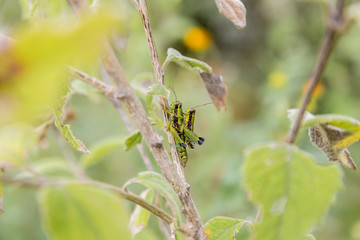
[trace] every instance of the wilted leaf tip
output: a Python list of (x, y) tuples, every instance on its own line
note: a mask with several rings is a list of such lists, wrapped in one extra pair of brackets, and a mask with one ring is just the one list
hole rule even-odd
[(233, 24), (239, 29), (243, 29), (246, 25), (246, 9), (242, 2), (239, 0), (216, 0), (216, 3), (220, 13), (224, 14), (229, 20), (233, 22)]
[(222, 76), (218, 75), (217, 75), (203, 71), (203, 72), (200, 73), (202, 79), (211, 98), (218, 111), (222, 111), (222, 108), (226, 110), (226, 105), (227, 87), (224, 82)]

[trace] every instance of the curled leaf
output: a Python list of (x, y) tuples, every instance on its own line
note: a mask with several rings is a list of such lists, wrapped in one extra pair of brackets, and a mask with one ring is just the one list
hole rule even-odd
[(90, 152), (83, 143), (82, 141), (76, 138), (70, 128), (70, 125), (67, 124), (65, 125), (60, 118), (56, 118), (55, 123), (56, 128), (58, 129), (61, 134), (65, 139), (68, 142), (78, 151), (88, 154), (90, 153)]
[[(349, 142), (348, 138), (349, 140), (354, 138), (352, 133), (330, 125), (324, 124), (318, 124), (309, 128), (309, 136), (311, 141), (313, 145), (317, 147), (324, 152), (327, 157), (329, 161), (335, 161), (340, 163), (344, 166), (356, 170), (357, 167), (354, 161), (351, 157), (349, 152), (345, 146), (349, 146), (343, 143), (345, 142)], [(355, 141), (350, 141), (351, 143)]]
[(223, 107), (226, 111), (226, 103), (227, 87), (224, 82), (222, 78), (222, 76), (206, 72), (201, 72), (200, 74), (203, 81), (212, 100), (214, 104), (220, 112)]
[[(329, 161), (335, 161), (340, 163), (346, 167), (354, 169), (358, 168), (351, 157), (349, 151), (345, 148), (360, 140), (360, 122), (353, 118), (347, 116), (336, 114), (331, 114), (313, 115), (309, 112), (305, 112), (302, 122), (302, 127), (309, 127), (309, 137), (312, 144), (324, 152)], [(299, 109), (292, 109), (288, 111), (288, 118), (293, 122), (297, 116)]]
[(238, 29), (243, 29), (246, 25), (246, 9), (242, 2), (239, 0), (216, 0), (216, 3), (220, 13), (221, 13), (227, 17)]
[(173, 61), (191, 70), (195, 70), (194, 69), (200, 72), (202, 71), (211, 72), (212, 72), (212, 68), (206, 63), (196, 59), (184, 56), (178, 51), (176, 49), (170, 48), (167, 51), (167, 57), (166, 62)]

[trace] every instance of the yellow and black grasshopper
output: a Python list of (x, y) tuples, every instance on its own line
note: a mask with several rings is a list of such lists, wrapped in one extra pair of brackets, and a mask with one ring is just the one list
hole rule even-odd
[(193, 132), (194, 128), (195, 112), (194, 108), (189, 109), (183, 113), (182, 108), (182, 103), (178, 101), (174, 101), (170, 106), (170, 112), (165, 110), (169, 115), (169, 120), (167, 130), (171, 132), (175, 139), (175, 145), (181, 161), (182, 166), (185, 167), (188, 159), (187, 155), (186, 146), (188, 146), (193, 149), (196, 141), (200, 146), (204, 142), (204, 138), (199, 136)]

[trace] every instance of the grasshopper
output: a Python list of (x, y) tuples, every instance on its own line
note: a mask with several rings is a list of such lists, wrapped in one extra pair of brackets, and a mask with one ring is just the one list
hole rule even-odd
[(188, 159), (186, 150), (186, 146), (184, 133), (183, 128), (183, 118), (182, 103), (178, 101), (174, 101), (170, 106), (170, 112), (168, 112), (165, 108), (164, 110), (170, 114), (167, 130), (171, 132), (175, 139), (175, 142), (182, 166), (185, 167)]
[(194, 127), (195, 113), (196, 112), (194, 108), (191, 108), (184, 112), (184, 119), (185, 117), (184, 126), (185, 140), (187, 144), (190, 148), (194, 149), (195, 145), (195, 140), (199, 145), (203, 145), (202, 144), (205, 140), (204, 138), (199, 136), (192, 131), (194, 131)]
[(193, 132), (194, 128), (195, 110), (194, 108), (189, 109), (183, 113), (182, 108), (182, 103), (178, 101), (174, 101), (170, 106), (170, 112), (164, 109), (168, 113), (170, 114), (167, 130), (174, 136), (177, 149), (181, 162), (183, 167), (185, 167), (188, 159), (187, 157), (186, 146), (188, 146), (193, 149), (196, 141), (200, 146), (204, 142), (204, 138), (199, 136)]

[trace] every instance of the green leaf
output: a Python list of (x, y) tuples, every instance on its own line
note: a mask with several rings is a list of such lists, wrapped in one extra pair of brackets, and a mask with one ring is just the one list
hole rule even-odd
[(184, 56), (178, 51), (172, 48), (169, 48), (167, 51), (167, 59), (165, 60), (166, 62), (171, 61), (175, 62), (191, 70), (195, 70), (199, 72), (203, 72), (204, 71), (210, 73), (212, 72), (212, 68), (207, 64), (206, 63), (196, 59)]
[(89, 17), (84, 16), (81, 21), (70, 19), (68, 21), (54, 22), (49, 21), (48, 19), (40, 24), (33, 25), (29, 24), (20, 29), (15, 36), (16, 41), (11, 42), (4, 51), (0, 52), (0, 96), (1, 94), (0, 105), (9, 107), (0, 108), (0, 115), (5, 116), (0, 119), (0, 124), (6, 124), (25, 121), (36, 121), (38, 114), (48, 111), (49, 106), (53, 107), (57, 105), (58, 100), (63, 94), (64, 84), (66, 87), (68, 81), (66, 66), (70, 64), (86, 65), (96, 61), (98, 56), (101, 52), (105, 36), (114, 27), (116, 22), (112, 16), (99, 15)]
[(126, 138), (124, 142), (125, 147), (125, 151), (127, 151), (135, 147), (136, 147), (136, 145), (141, 143), (142, 137), (142, 136), (139, 130), (136, 130), (136, 131)]
[(146, 93), (145, 98), (145, 102), (147, 106), (149, 113), (149, 114), (155, 122), (155, 123), (159, 129), (162, 129), (163, 127), (163, 122), (158, 118), (154, 112), (153, 100), (155, 96), (162, 97), (168, 99), (170, 95), (170, 91), (164, 86), (159, 84), (153, 84)]
[[(304, 118), (302, 122), (302, 127), (310, 127), (317, 124), (329, 124), (339, 128), (341, 128), (347, 131), (352, 132), (359, 132), (360, 130), (360, 121), (357, 120), (353, 118), (347, 116), (336, 114), (331, 114), (313, 115), (308, 112), (306, 112)], [(291, 121), (294, 121), (298, 113), (298, 109), (291, 109), (289, 110), (288, 111), (288, 116)]]
[(225, 240), (234, 239), (235, 235), (242, 226), (248, 222), (244, 220), (242, 220), (224, 217), (215, 217), (211, 219), (204, 225), (204, 228), (203, 230), (206, 235), (206, 240)]
[(47, 187), (41, 190), (39, 196), (39, 207), (41, 211), (44, 224), (47, 233), (52, 240), (81, 240), (85, 239), (90, 240), (96, 240), (131, 239), (131, 235), (128, 228), (128, 216), (126, 211), (120, 198), (114, 194), (105, 190), (90, 186), (78, 184), (67, 184), (67, 185), (52, 187)]
[(20, 0), (19, 3), (21, 4), (22, 10), (22, 16), (23, 18), (27, 18), (33, 16), (35, 11), (37, 8), (39, 4), (39, 0)]
[[(63, 177), (68, 177), (72, 176), (69, 166), (66, 160), (61, 157), (56, 156), (52, 156), (36, 160), (36, 161), (37, 162), (31, 163), (31, 169), (38, 174), (42, 176), (50, 178)], [(22, 172), (16, 175), (15, 179), (21, 179), (32, 178), (35, 176), (31, 173), (26, 171), (27, 172)]]
[(24, 164), (27, 158), (32, 151), (36, 148), (37, 140), (37, 135), (34, 129), (30, 125), (24, 124), (14, 124), (0, 127), (0, 168), (8, 165), (15, 166), (20, 166)]
[(353, 21), (360, 27), (360, 3), (358, 2), (353, 2), (353, 3), (349, 5), (346, 9), (345, 13), (348, 20)]
[(95, 164), (99, 162), (104, 159), (105, 156), (118, 149), (122, 147), (124, 143), (124, 139), (121, 137), (110, 137), (112, 138), (103, 139), (91, 146), (91, 154), (83, 155), (81, 156), (80, 161), (81, 165), (85, 168), (86, 168)]
[(84, 153), (89, 154), (90, 152), (82, 142), (82, 141), (76, 138), (73, 134), (70, 128), (70, 125), (64, 125), (60, 118), (56, 118), (55, 123), (55, 125), (61, 134), (65, 139), (68, 142), (72, 145), (75, 150), (76, 148), (76, 150)]
[(182, 222), (182, 207), (180, 201), (178, 197), (172, 188), (168, 183), (163, 176), (158, 173), (149, 171), (145, 171), (138, 174), (138, 175), (135, 179), (136, 182), (145, 186), (151, 189), (153, 189), (160, 193), (163, 197), (167, 199), (170, 204), (176, 209), (178, 222)]
[[(132, 234), (133, 237), (140, 232), (143, 228), (147, 226), (150, 216), (150, 212), (147, 210), (143, 208), (138, 205), (136, 205), (134, 210), (130, 218), (130, 226)], [(139, 195), (147, 201), (151, 203), (153, 202), (154, 195), (154, 191), (150, 189), (147, 189)]]
[(311, 234), (307, 234), (304, 239), (305, 240), (316, 240), (316, 238)]
[(187, 238), (185, 237), (184, 236), (184, 235), (178, 231), (176, 231), (175, 234), (175, 240), (184, 240)]
[(336, 191), (341, 188), (341, 173), (338, 167), (334, 165), (328, 166), (319, 165), (315, 163), (311, 156), (294, 146), (281, 143), (273, 143), (252, 148), (246, 153), (245, 174), (245, 185), (249, 192), (252, 201), (260, 206), (262, 219), (258, 223), (253, 226), (253, 240), (303, 240), (304, 236), (315, 224), (319, 223), (321, 219), (335, 198)]
[[(0, 180), (0, 214), (3, 213), (3, 194), (4, 196), (3, 187), (3, 181)], [(4, 176), (3, 171), (2, 167), (1, 169), (0, 167), (0, 178), (2, 178)]]

